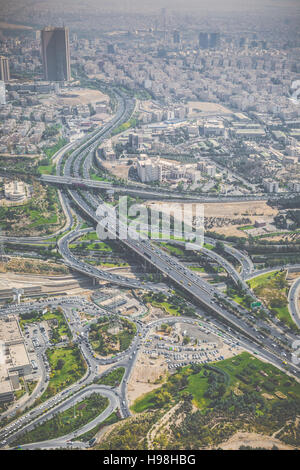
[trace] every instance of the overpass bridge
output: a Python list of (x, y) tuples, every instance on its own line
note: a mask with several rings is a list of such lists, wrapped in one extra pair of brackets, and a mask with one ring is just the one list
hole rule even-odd
[[(254, 195), (236, 196), (194, 195), (182, 193), (178, 193), (161, 188), (158, 190), (154, 190), (142, 184), (130, 185), (122, 185), (105, 181), (100, 181), (78, 177), (54, 175), (42, 175), (40, 179), (43, 182), (50, 184), (72, 188), (90, 190), (88, 189), (108, 190), (112, 190), (118, 193), (128, 194), (146, 199), (156, 199), (161, 200), (166, 199), (170, 201), (182, 202), (199, 203), (239, 202), (248, 201), (255, 201), (278, 198), (279, 194), (264, 194)], [(281, 196), (288, 196), (290, 193), (282, 193)]]

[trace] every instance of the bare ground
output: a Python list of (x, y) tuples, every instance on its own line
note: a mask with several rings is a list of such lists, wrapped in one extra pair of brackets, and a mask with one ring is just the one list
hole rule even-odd
[(253, 448), (261, 447), (266, 449), (270, 449), (274, 446), (281, 450), (295, 450), (295, 447), (285, 444), (278, 439), (271, 436), (262, 435), (257, 433), (237, 432), (233, 436), (223, 443), (218, 446), (220, 448), (224, 450), (238, 450), (242, 446), (249, 446)]
[(24, 273), (41, 274), (54, 275), (64, 274), (68, 274), (69, 270), (66, 266), (41, 260), (38, 260), (26, 258), (19, 258), (16, 257), (12, 258), (6, 263), (0, 262), (0, 273), (11, 272)]
[[(255, 220), (265, 220), (267, 223), (272, 221), (274, 216), (278, 211), (268, 206), (266, 201), (245, 201), (247, 202), (225, 203), (204, 203), (204, 217), (211, 219), (213, 218), (218, 219), (231, 219), (236, 220), (244, 218), (248, 218), (250, 222), (245, 225), (251, 225), (254, 224)], [(242, 230), (238, 230), (238, 227), (244, 226), (245, 224), (238, 223), (240, 224), (217, 226), (217, 219), (216, 222), (209, 230), (229, 236), (247, 237), (247, 235)], [(146, 204), (150, 206), (152, 205), (157, 209), (159, 209), (160, 204), (164, 204), (156, 201), (152, 201)], [(193, 205), (185, 202), (184, 209), (187, 213), (190, 205), (191, 212)]]
[(141, 353), (138, 358), (128, 384), (128, 398), (129, 406), (139, 397), (144, 394), (149, 392), (157, 388), (161, 387), (162, 383), (163, 382), (155, 383), (160, 377), (165, 375), (167, 371), (167, 366), (164, 358), (158, 357), (160, 358), (153, 359), (146, 355)]

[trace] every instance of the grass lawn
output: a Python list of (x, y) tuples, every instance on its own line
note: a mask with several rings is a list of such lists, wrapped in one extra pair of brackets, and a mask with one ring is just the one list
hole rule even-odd
[[(171, 240), (182, 241), (186, 241), (185, 238), (177, 236), (175, 236), (172, 234), (167, 234), (160, 232), (153, 232), (153, 233), (150, 231), (147, 232), (143, 230), (137, 230), (138, 232), (142, 234), (147, 235), (147, 237), (153, 240)], [(166, 244), (168, 242), (164, 241), (166, 242), (161, 242)]]
[(98, 240), (99, 237), (98, 236), (96, 232), (88, 232), (78, 239), (79, 241), (94, 240)]
[(111, 252), (112, 250), (106, 243), (102, 242), (95, 242), (97, 243), (92, 243), (85, 246), (85, 249), (91, 250), (95, 250)]
[(171, 253), (181, 256), (184, 256), (184, 250), (182, 250), (182, 249), (172, 245), (165, 242), (162, 242), (161, 245), (165, 248)]
[(205, 269), (203, 267), (197, 266), (188, 266), (189, 269), (193, 271), (201, 272), (205, 272)]
[(155, 398), (156, 394), (154, 390), (142, 396), (135, 400), (134, 404), (130, 408), (136, 413), (140, 413), (144, 411), (155, 407)]
[(77, 440), (86, 442), (93, 438), (103, 427), (108, 426), (115, 423), (120, 419), (117, 412), (113, 412), (112, 414), (101, 423), (100, 424), (89, 431), (81, 435), (77, 438)]
[(208, 378), (203, 375), (204, 369), (196, 375), (191, 375), (188, 379), (188, 383), (189, 381), (187, 388), (188, 392), (192, 394), (195, 405), (199, 408), (206, 408), (209, 402), (209, 400), (208, 399), (204, 397), (204, 393), (206, 390), (208, 386)]
[(270, 273), (266, 273), (251, 279), (248, 283), (258, 298), (262, 299), (277, 318), (286, 324), (289, 328), (297, 329), (297, 327), (289, 313), (288, 306), (288, 285), (286, 281), (286, 271), (273, 271)]
[(252, 229), (255, 227), (252, 225), (247, 225), (249, 226), (238, 227), (238, 229), (243, 231), (246, 230)]
[(104, 177), (101, 177), (94, 173), (91, 173), (90, 176), (92, 180), (97, 181), (105, 181), (109, 182), (110, 180)]
[(100, 264), (101, 266), (110, 267), (120, 267), (129, 266), (129, 264), (125, 262), (118, 263), (106, 262), (101, 262)]
[(211, 250), (213, 250), (215, 248), (212, 244), (206, 243), (203, 244), (204, 248)]
[(170, 303), (165, 301), (164, 302), (160, 302), (153, 300), (150, 301), (150, 302), (152, 306), (157, 307), (162, 309), (168, 314), (174, 316), (180, 316), (180, 312), (178, 308), (174, 306)]
[(276, 316), (277, 318), (290, 326), (294, 325), (294, 323), (290, 315), (290, 314), (289, 310), (287, 306), (283, 307), (280, 307), (272, 309), (275, 310), (277, 312)]
[(100, 242), (85, 244), (82, 246), (80, 245), (80, 241), (79, 243), (73, 243), (68, 246), (72, 249), (88, 250), (97, 251), (111, 252), (113, 251), (111, 247), (107, 244), (103, 242)]
[(38, 171), (40, 174), (53, 175), (56, 167), (55, 164), (51, 164), (47, 165), (42, 165), (38, 166)]
[(19, 400), (24, 394), (25, 396), (26, 391), (25, 384), (24, 385), (24, 380), (22, 377), (20, 380), (21, 389), (15, 391), (15, 396), (16, 400)]
[(236, 294), (237, 295), (235, 295), (231, 298), (237, 303), (245, 307), (246, 309), (246, 305), (243, 298), (240, 296)]
[(274, 270), (274, 271), (267, 273), (262, 274), (253, 278), (248, 281), (247, 282), (251, 289), (254, 289), (259, 286), (265, 285), (270, 279), (274, 278), (274, 274), (278, 272)]
[[(250, 391), (257, 387), (260, 389), (260, 393), (267, 393), (272, 394), (278, 391), (291, 398), (300, 398), (300, 383), (286, 375), (285, 373), (268, 363), (266, 363), (246, 352), (243, 352), (237, 356), (216, 363), (216, 367), (222, 370), (228, 374), (230, 378), (230, 387), (234, 386), (238, 384), (243, 391)], [(274, 394), (274, 400), (277, 400), (276, 396)]]
[(47, 355), (51, 371), (50, 376), (50, 380), (47, 388), (39, 400), (42, 402), (46, 400), (80, 379), (84, 374), (86, 370), (86, 366), (82, 356), (77, 346), (70, 346), (56, 349), (50, 349), (47, 351)]
[(99, 384), (106, 385), (114, 387), (120, 384), (124, 375), (125, 371), (125, 367), (119, 367), (100, 378), (97, 382)]
[(117, 134), (125, 131), (131, 127), (135, 127), (136, 125), (136, 119), (132, 118), (130, 120), (120, 125), (115, 129), (112, 131), (111, 135), (113, 136)]
[(57, 224), (58, 220), (57, 215), (53, 214), (48, 217), (43, 217), (38, 210), (31, 210), (30, 209), (29, 214), (30, 219), (32, 222), (29, 226), (31, 229), (40, 225)]
[[(209, 393), (209, 376), (212, 372), (223, 378), (223, 382), (225, 386), (222, 396), (222, 401), (230, 397), (232, 393), (237, 396), (248, 396), (253, 393), (257, 393), (265, 406), (288, 398), (298, 400), (300, 399), (300, 384), (272, 365), (264, 362), (247, 352), (243, 352), (237, 356), (204, 366), (198, 365), (195, 370), (190, 366), (178, 369), (174, 375), (170, 375), (165, 384), (161, 387), (143, 395), (135, 400), (131, 408), (134, 412), (139, 413), (150, 409), (161, 408), (158, 398), (164, 393), (170, 392), (162, 406), (169, 405), (179, 401), (182, 395), (187, 392), (191, 394), (194, 405), (204, 411), (210, 408), (216, 397)], [(261, 401), (257, 400), (257, 414), (261, 414)], [(177, 386), (174, 387), (174, 379)], [(187, 376), (184, 382), (184, 376)]]
[(65, 139), (61, 137), (60, 137), (55, 145), (54, 145), (50, 147), (44, 147), (43, 150), (46, 155), (48, 159), (52, 158), (52, 155), (53, 157), (55, 153), (68, 143), (69, 142)]

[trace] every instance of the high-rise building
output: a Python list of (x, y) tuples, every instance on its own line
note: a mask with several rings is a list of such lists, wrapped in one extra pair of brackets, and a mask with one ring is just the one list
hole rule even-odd
[(200, 32), (198, 37), (199, 41), (199, 47), (202, 49), (207, 49), (209, 45), (209, 37), (208, 33), (202, 32)]
[(246, 38), (244, 37), (240, 37), (239, 42), (239, 47), (241, 48), (245, 47), (246, 43)]
[(69, 32), (68, 28), (64, 27), (46, 27), (41, 32), (41, 39), (42, 55), (45, 79), (51, 81), (67, 81), (71, 79), (70, 61)]
[(130, 147), (133, 149), (137, 149), (139, 148), (140, 140), (139, 135), (137, 134), (130, 133), (129, 136), (128, 142)]
[(9, 81), (10, 79), (10, 73), (9, 62), (8, 58), (4, 57), (5, 56), (0, 56), (0, 80), (5, 81)]
[(173, 33), (173, 41), (175, 44), (179, 44), (181, 40), (180, 36), (180, 32), (176, 30)]
[(5, 105), (6, 103), (6, 94), (5, 83), (4, 81), (0, 81), (0, 105)]
[(115, 52), (115, 48), (114, 44), (108, 44), (107, 47), (107, 52), (110, 54), (114, 54)]
[(214, 33), (210, 33), (209, 38), (209, 48), (215, 48), (219, 47), (220, 43), (220, 33), (216, 33), (216, 32)]
[(263, 181), (264, 189), (269, 193), (278, 193), (279, 189), (279, 183), (270, 179), (266, 179)]

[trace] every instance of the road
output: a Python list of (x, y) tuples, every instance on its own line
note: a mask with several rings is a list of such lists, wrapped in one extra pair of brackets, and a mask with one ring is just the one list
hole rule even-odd
[(87, 189), (110, 190), (117, 191), (115, 192), (128, 194), (146, 199), (152, 199), (165, 200), (189, 203), (213, 203), (230, 202), (234, 203), (248, 201), (264, 201), (275, 196), (271, 194), (265, 195), (256, 195), (252, 194), (250, 195), (228, 196), (223, 195), (215, 196), (214, 192), (211, 195), (207, 194), (205, 196), (201, 195), (196, 195), (172, 192), (162, 188), (158, 191), (145, 187), (140, 187), (139, 183), (134, 186), (131, 184), (127, 184), (121, 185), (117, 183), (113, 183), (102, 181), (97, 181), (86, 178), (68, 176), (52, 175), (42, 175), (40, 179), (43, 182), (56, 185), (70, 187), (79, 187)]
[[(188, 294), (190, 301), (199, 305), (203, 314), (213, 314), (212, 321), (216, 329), (224, 328), (248, 350), (257, 354), (280, 368), (283, 364), (282, 354), (287, 358), (285, 362), (293, 375), (298, 375), (300, 370), (283, 351), (282, 347), (274, 343), (272, 338), (281, 339), (281, 335), (271, 326), (267, 324), (271, 334), (262, 336), (248, 318), (250, 315), (210, 284), (206, 282), (175, 259), (129, 228), (120, 222), (116, 231), (113, 230), (116, 214), (114, 208), (106, 204), (97, 196), (91, 194), (83, 181), (83, 187), (67, 190), (69, 196), (81, 212), (96, 225), (108, 222), (107, 232), (114, 236), (146, 266), (150, 265)], [(137, 333), (128, 350), (118, 354), (115, 358), (96, 358), (92, 353), (88, 339), (89, 324), (84, 327), (76, 322), (76, 316), (72, 309), (72, 303), (77, 307), (82, 305), (98, 316), (105, 313), (97, 307), (77, 298), (56, 299), (39, 302), (39, 307), (50, 304), (62, 306), (66, 318), (69, 323), (73, 338), (78, 344), (87, 365), (86, 375), (77, 382), (22, 417), (22, 421), (13, 422), (8, 436), (4, 436), (8, 444), (23, 433), (31, 429), (34, 424), (39, 424), (83, 398), (85, 394), (94, 391), (109, 395), (111, 409), (119, 408), (122, 416), (130, 416), (127, 399), (127, 384), (138, 353), (141, 342), (151, 325), (143, 326), (136, 320)], [(93, 161), (94, 151), (102, 140), (108, 137), (113, 129), (128, 118), (133, 107), (132, 101), (125, 98), (122, 94), (117, 94), (119, 106), (116, 116), (103, 128), (82, 139), (65, 161), (63, 150), (57, 156), (57, 176), (81, 178), (85, 181), (89, 179), (89, 174)], [(139, 281), (134, 281), (99, 270), (77, 259), (70, 251), (68, 245), (71, 240), (80, 236), (84, 232), (76, 228), (59, 239), (58, 247), (66, 263), (75, 269), (93, 278), (98, 278), (129, 287), (151, 290), (151, 284), (144, 285)], [(97, 370), (99, 364), (111, 364), (125, 367), (125, 373), (118, 390), (113, 390), (108, 387), (91, 384), (99, 377)], [(207, 250), (206, 254), (213, 257), (225, 267), (233, 277), (242, 282), (253, 274), (253, 265), (248, 257), (226, 244), (225, 250), (241, 262), (243, 275), (237, 277), (237, 271), (219, 254)], [(6, 315), (11, 312), (22, 313), (36, 307), (36, 303), (0, 309), (0, 315)], [(47, 447), (65, 446), (70, 436), (65, 436), (50, 442), (36, 444), (39, 449), (43, 445)], [(64, 210), (71, 213), (68, 198), (64, 195)], [(97, 212), (99, 205), (104, 209), (105, 217)], [(106, 417), (105, 413), (96, 418), (98, 423)], [(261, 326), (265, 325), (264, 321), (256, 320), (256, 324)], [(0, 431), (0, 439), (3, 438), (5, 431)], [(88, 429), (95, 424), (89, 423)]]
[(63, 236), (58, 242), (58, 248), (67, 265), (71, 268), (95, 279), (120, 285), (120, 286), (138, 289), (145, 289), (157, 292), (161, 290), (161, 289), (153, 284), (147, 283), (142, 283), (138, 280), (128, 278), (108, 272), (109, 271), (102, 270), (82, 261), (73, 254), (69, 248), (71, 242), (94, 229), (85, 229), (79, 230), (75, 230), (70, 232)]
[[(88, 190), (83, 189), (79, 191), (69, 189), (68, 192), (75, 203), (88, 218), (98, 225), (105, 218), (106, 230), (115, 238), (117, 237), (127, 248), (133, 252), (146, 263), (151, 265), (183, 289), (196, 301), (206, 308), (229, 323), (252, 339), (255, 343), (260, 342), (255, 328), (250, 326), (245, 321), (226, 309), (215, 300), (216, 296), (225, 297), (213, 287), (176, 261), (161, 250), (154, 248), (148, 240), (137, 241), (140, 237), (131, 229), (124, 228), (119, 221), (117, 230), (113, 229), (115, 226), (116, 216), (114, 208), (106, 204), (97, 196), (90, 194)], [(85, 147), (85, 151), (74, 155), (74, 153), (67, 159), (63, 168), (63, 176), (68, 177), (74, 176), (77, 178), (81, 177), (81, 172), (84, 179), (87, 179), (92, 165), (92, 158), (95, 145), (93, 141)], [(281, 354), (268, 338), (263, 338), (264, 346), (277, 355)], [(102, 216), (97, 216), (97, 208), (101, 205), (102, 209)], [(271, 331), (276, 335), (276, 327)]]
[[(30, 431), (36, 427), (51, 419), (58, 413), (60, 413), (72, 407), (77, 403), (82, 401), (93, 393), (98, 393), (108, 398), (109, 400), (109, 405), (105, 410), (94, 419), (81, 428), (60, 438), (48, 441), (47, 442), (50, 447), (62, 447), (66, 444), (68, 440), (74, 439), (77, 435), (86, 433), (110, 416), (111, 413), (120, 407), (119, 398), (116, 392), (104, 386), (93, 384), (76, 393), (58, 405), (41, 416), (33, 420), (28, 424), (22, 427), (22, 429), (13, 434), (6, 439), (8, 445), (23, 434)], [(38, 443), (32, 444), (22, 447), (25, 448), (42, 448), (44, 443)]]
[(290, 314), (294, 321), (300, 329), (300, 312), (299, 308), (300, 288), (300, 277), (294, 281), (289, 291), (288, 298), (289, 306), (289, 310)]

